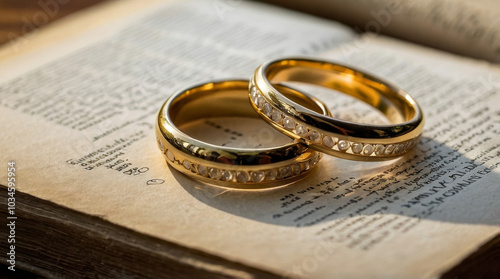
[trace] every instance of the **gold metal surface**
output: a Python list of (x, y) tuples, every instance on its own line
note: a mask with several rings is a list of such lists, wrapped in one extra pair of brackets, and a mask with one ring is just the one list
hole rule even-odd
[[(198, 140), (181, 131), (178, 127), (189, 122), (210, 117), (247, 117), (260, 118), (250, 105), (248, 98), (248, 80), (231, 80), (206, 83), (182, 90), (172, 95), (161, 108), (158, 114), (156, 125), (157, 142), (168, 163), (177, 170), (205, 182), (227, 187), (246, 189), (254, 189), (281, 186), (297, 180), (309, 173), (320, 159), (321, 154), (308, 148), (304, 143), (291, 140), (289, 144), (267, 148), (238, 148), (216, 145)], [(282, 85), (275, 86), (289, 98), (309, 108), (316, 113), (330, 115), (327, 107), (319, 101), (295, 90)]]
[[(420, 107), (408, 93), (385, 81), (357, 70), (341, 65), (319, 60), (299, 58), (287, 58), (267, 62), (257, 68), (251, 80), (249, 87), (252, 106), (261, 116), (266, 121), (281, 132), (297, 140), (302, 140), (311, 148), (330, 155), (353, 160), (370, 161), (387, 160), (402, 156), (418, 144), (424, 125), (424, 117)], [(318, 85), (345, 93), (369, 104), (384, 114), (393, 123), (388, 125), (370, 125), (341, 120), (311, 110), (297, 103), (283, 95), (281, 91), (272, 84), (287, 81), (301, 82)], [(282, 118), (266, 115), (263, 108), (266, 104), (282, 114)]]

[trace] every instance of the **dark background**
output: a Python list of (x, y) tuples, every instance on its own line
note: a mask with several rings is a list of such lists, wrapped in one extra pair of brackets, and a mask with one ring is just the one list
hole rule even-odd
[[(60, 0), (61, 3), (68, 1), (63, 5), (59, 5), (58, 12), (53, 14), (49, 14), (44, 11), (39, 3), (39, 1), (47, 4), (51, 2), (56, 2), (56, 0), (35, 0), (31, 1), (15, 0), (0, 0), (0, 44), (3, 44), (20, 35), (24, 35), (27, 31), (31, 31), (34, 27), (38, 28), (43, 26), (52, 21), (56, 20), (74, 12), (93, 5), (97, 3), (104, 2), (104, 0), (92, 0), (76, 1)], [(45, 13), (45, 17), (35, 15), (41, 11)]]

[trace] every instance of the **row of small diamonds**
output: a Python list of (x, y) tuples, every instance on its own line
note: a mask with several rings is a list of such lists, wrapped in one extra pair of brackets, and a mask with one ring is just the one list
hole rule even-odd
[(385, 156), (405, 153), (414, 147), (418, 142), (418, 138), (396, 144), (390, 144), (386, 145), (380, 144), (372, 144), (340, 140), (337, 138), (326, 135), (322, 135), (321, 133), (302, 124), (296, 123), (290, 116), (285, 116), (282, 112), (275, 108), (269, 103), (265, 99), (254, 86), (250, 90), (251, 100), (261, 111), (275, 123), (303, 138), (309, 139), (313, 143), (321, 144), (326, 147), (343, 152), (367, 156)]
[(183, 166), (187, 170), (204, 177), (208, 177), (215, 180), (219, 180), (231, 182), (244, 183), (253, 182), (257, 183), (262, 182), (266, 182), (283, 179), (299, 175), (313, 167), (318, 163), (321, 157), (321, 153), (315, 153), (312, 158), (307, 161), (284, 167), (255, 171), (248, 171), (240, 170), (238, 171), (215, 168), (193, 163), (188, 160), (176, 160), (174, 153), (170, 150), (165, 150), (162, 142), (158, 138), (158, 144), (161, 150), (166, 156), (169, 161)]

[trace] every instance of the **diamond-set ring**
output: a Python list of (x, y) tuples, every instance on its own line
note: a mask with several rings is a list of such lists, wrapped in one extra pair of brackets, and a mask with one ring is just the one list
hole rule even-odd
[[(420, 140), (424, 124), (424, 115), (419, 105), (408, 93), (385, 81), (356, 69), (332, 62), (306, 58), (285, 58), (266, 62), (257, 68), (250, 80), (228, 80), (208, 82), (181, 90), (171, 96), (160, 109), (156, 123), (156, 133), (157, 143), (167, 162), (173, 168), (198, 180), (221, 186), (242, 189), (258, 189), (281, 186), (294, 182), (311, 172), (324, 154), (351, 160), (368, 161), (382, 161), (400, 157), (412, 150)], [(204, 142), (189, 135), (180, 129), (182, 125), (201, 119), (216, 117), (243, 117), (260, 118), (277, 130), (290, 138), (290, 143), (264, 148), (238, 148)], [(288, 85), (282, 82), (298, 82), (311, 84), (342, 92), (370, 105), (384, 114), (391, 124), (363, 124), (334, 118), (328, 108), (321, 100)]]
[[(172, 95), (165, 103), (159, 111), (156, 124), (157, 143), (167, 162), (175, 169), (196, 179), (221, 186), (244, 189), (266, 188), (283, 185), (295, 181), (304, 176), (314, 168), (321, 158), (322, 154), (307, 147), (304, 143), (290, 139), (288, 144), (265, 148), (238, 148), (212, 144), (196, 139), (185, 133), (178, 127), (198, 119), (226, 116), (259, 118), (258, 114), (249, 106), (248, 95), (248, 80), (227, 80), (205, 83), (182, 90)], [(300, 92), (282, 85), (276, 85), (285, 95), (292, 96), (319, 113), (331, 115), (325, 104)]]

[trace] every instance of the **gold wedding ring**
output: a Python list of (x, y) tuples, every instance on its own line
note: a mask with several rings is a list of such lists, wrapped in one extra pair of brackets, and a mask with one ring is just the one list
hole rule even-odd
[[(416, 146), (419, 141), (424, 126), (424, 117), (420, 107), (408, 93), (385, 81), (357, 70), (341, 65), (319, 60), (296, 58), (286, 58), (268, 62), (258, 67), (252, 77), (249, 87), (252, 106), (264, 120), (283, 133), (295, 139), (302, 140), (311, 148), (324, 153), (351, 160), (374, 161), (392, 159), (403, 155)], [(318, 85), (345, 93), (371, 105), (380, 111), (389, 119), (392, 124), (386, 125), (370, 125), (341, 120), (314, 111), (297, 103), (284, 95), (281, 89), (272, 84), (291, 81)]]
[[(248, 80), (230, 80), (206, 83), (185, 89), (173, 94), (164, 104), (159, 111), (156, 124), (157, 143), (168, 163), (177, 170), (195, 178), (209, 183), (236, 188), (262, 188), (283, 185), (301, 178), (311, 171), (321, 158), (321, 153), (308, 148), (304, 143), (291, 140), (286, 144), (269, 148), (237, 148), (211, 144), (194, 138), (182, 131), (178, 127), (196, 120), (211, 117), (245, 117), (260, 118), (249, 104), (248, 95)], [(331, 115), (328, 108), (322, 103), (295, 90), (282, 85), (274, 85), (278, 90), (289, 98), (319, 114)]]

